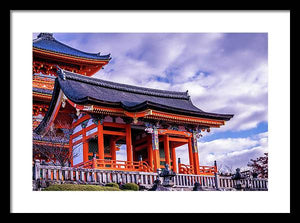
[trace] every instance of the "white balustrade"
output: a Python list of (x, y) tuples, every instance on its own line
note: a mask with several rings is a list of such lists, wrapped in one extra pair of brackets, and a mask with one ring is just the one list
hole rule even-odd
[[(116, 171), (96, 169), (77, 168), (69, 167), (62, 167), (54, 166), (42, 165), (37, 161), (33, 169), (34, 173), (33, 177), (34, 180), (59, 181), (82, 181), (87, 182), (90, 184), (105, 184), (110, 182), (117, 183), (122, 182), (123, 184), (128, 183), (137, 183), (140, 178), (140, 185), (151, 187), (157, 177), (157, 173), (145, 172), (136, 172)], [(195, 182), (197, 182), (204, 188), (210, 188), (229, 189), (234, 187), (236, 183), (231, 177), (222, 176), (218, 175), (201, 175), (181, 174), (177, 174), (174, 178), (174, 187), (188, 187), (190, 188), (194, 186)], [(250, 178), (241, 180), (242, 186), (249, 189), (266, 190), (268, 189), (268, 180), (264, 179), (254, 179)]]

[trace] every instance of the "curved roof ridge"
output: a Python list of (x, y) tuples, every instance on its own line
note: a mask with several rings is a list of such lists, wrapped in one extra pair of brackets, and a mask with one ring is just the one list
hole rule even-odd
[(62, 75), (62, 79), (68, 78), (66, 79), (74, 80), (94, 85), (117, 90), (146, 95), (163, 97), (168, 98), (181, 99), (190, 100), (190, 97), (187, 92), (170, 91), (151, 88), (148, 88), (131, 85), (118, 83), (104, 80), (97, 78), (89, 77), (81, 75), (68, 71), (62, 69), (58, 69), (58, 76)]
[[(110, 54), (104, 55), (100, 55), (100, 51), (99, 53), (90, 53), (82, 51), (67, 45), (59, 41), (54, 38), (52, 33), (40, 33), (37, 37), (37, 39), (34, 39), (33, 42), (33, 47), (40, 49), (46, 50), (54, 52), (61, 53), (68, 55), (81, 57), (84, 58), (84, 56), (83, 55), (89, 56), (93, 59), (109, 60), (111, 59)], [(49, 45), (48, 47), (43, 47), (38, 44), (40, 42), (44, 40), (45, 41), (52, 42), (68, 49), (71, 51), (74, 51), (75, 53), (72, 54), (71, 52), (64, 52), (60, 51), (57, 49), (49, 49)], [(81, 54), (84, 54), (82, 55), (80, 55), (76, 54), (76, 52)]]

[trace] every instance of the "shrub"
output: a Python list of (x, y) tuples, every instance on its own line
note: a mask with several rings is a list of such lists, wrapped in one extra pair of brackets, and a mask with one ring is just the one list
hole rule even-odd
[(139, 186), (137, 184), (133, 183), (127, 183), (123, 185), (122, 184), (122, 189), (125, 190), (129, 190), (138, 191), (139, 190)]
[(42, 190), (45, 191), (117, 191), (121, 190), (119, 188), (111, 187), (106, 187), (95, 185), (84, 185), (66, 184), (55, 184), (57, 185), (52, 185)]
[(109, 187), (118, 188), (119, 190), (119, 185), (116, 183), (108, 183), (104, 186)]

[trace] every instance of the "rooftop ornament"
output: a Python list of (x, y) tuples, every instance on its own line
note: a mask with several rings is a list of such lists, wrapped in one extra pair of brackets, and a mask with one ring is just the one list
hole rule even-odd
[(53, 33), (41, 33), (36, 37), (39, 38), (50, 40), (54, 40)]

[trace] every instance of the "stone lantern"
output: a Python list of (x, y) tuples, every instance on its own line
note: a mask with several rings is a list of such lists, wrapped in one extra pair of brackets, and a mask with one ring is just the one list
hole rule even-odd
[(241, 190), (243, 189), (242, 186), (241, 180), (244, 179), (244, 175), (243, 177), (240, 171), (240, 168), (238, 168), (237, 167), (236, 172), (232, 177), (233, 181), (234, 179), (236, 183), (235, 184), (235, 189), (237, 190)]

